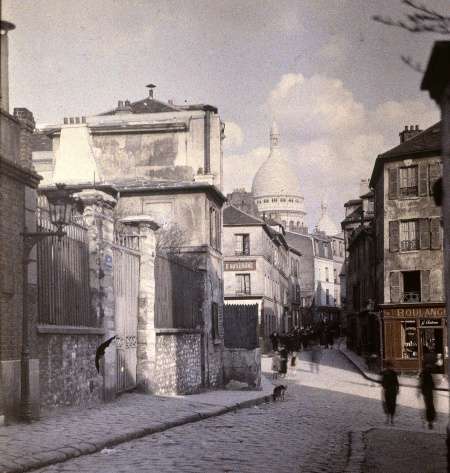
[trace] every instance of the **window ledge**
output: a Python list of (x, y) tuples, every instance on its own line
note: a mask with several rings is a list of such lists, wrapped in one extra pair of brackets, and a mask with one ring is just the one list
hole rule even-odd
[(37, 327), (37, 332), (41, 334), (51, 334), (74, 335), (104, 335), (106, 331), (102, 328), (89, 327), (77, 326), (53, 325), (48, 325), (38, 324)]

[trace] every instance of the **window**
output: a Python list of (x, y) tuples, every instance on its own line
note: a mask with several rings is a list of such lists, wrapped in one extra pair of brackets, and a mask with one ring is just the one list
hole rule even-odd
[(210, 206), (210, 245), (215, 249), (220, 250), (220, 214), (216, 208)]
[(442, 174), (441, 163), (433, 163), (429, 165), (428, 173), (429, 179), (429, 185), (430, 193), (432, 193), (433, 186), (436, 181), (440, 178)]
[(269, 203), (269, 199), (264, 199), (264, 203)]
[(219, 307), (217, 303), (213, 301), (211, 309), (211, 334), (213, 339), (218, 339), (219, 337)]
[(328, 267), (325, 267), (325, 281), (328, 282), (329, 282), (329, 271)]
[(284, 202), (287, 200), (284, 198), (280, 198), (280, 202)]
[(337, 269), (335, 269), (337, 268), (333, 269), (334, 278), (334, 282), (336, 285), (338, 281), (337, 280)]
[(235, 234), (235, 255), (250, 255), (250, 238), (249, 234)]
[(326, 289), (326, 305), (329, 305), (330, 303), (330, 298), (329, 289)]
[(411, 220), (407, 221), (400, 221), (400, 249), (403, 251), (414, 250), (418, 250), (419, 246), (418, 220)]
[(418, 342), (416, 322), (415, 320), (406, 320), (401, 322), (401, 338), (402, 354), (402, 358), (407, 359), (418, 359)]
[(239, 294), (249, 294), (251, 293), (250, 282), (250, 274), (236, 274), (236, 293)]
[(403, 197), (414, 196), (418, 196), (418, 166), (409, 166), (407, 167), (401, 167), (399, 170), (399, 181), (400, 196)]

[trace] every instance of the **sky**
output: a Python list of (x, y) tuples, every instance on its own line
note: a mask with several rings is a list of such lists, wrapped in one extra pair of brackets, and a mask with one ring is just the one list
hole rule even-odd
[[(419, 125), (423, 130), (439, 120), (438, 108), (420, 88), (422, 75), (401, 62), (401, 55), (410, 56), (425, 67), (435, 40), (447, 39), (434, 34), (414, 34), (373, 21), (372, 16), (378, 14), (400, 18), (410, 11), (400, 0), (23, 0), (2, 0), (2, 18), (15, 23), (16, 29), (10, 33), (10, 108), (24, 106), (32, 110), (38, 123), (59, 122), (65, 116), (91, 115), (111, 109), (120, 100), (139, 100), (147, 95), (145, 84), (156, 83), (155, 97), (163, 101), (173, 99), (175, 103), (207, 103), (218, 107), (221, 118), (225, 123), (224, 160), (225, 193), (243, 187), (250, 191), (253, 175), (269, 154), (269, 128), (275, 119), (281, 134), (280, 146), (297, 174), (305, 201), (306, 221), (312, 230), (320, 215), (320, 201), (326, 198), (330, 215), (337, 224), (344, 218), (344, 202), (358, 196), (360, 179), (370, 177), (376, 156), (399, 143), (399, 132), (407, 125)], [(427, 0), (426, 5), (450, 13), (450, 0)]]

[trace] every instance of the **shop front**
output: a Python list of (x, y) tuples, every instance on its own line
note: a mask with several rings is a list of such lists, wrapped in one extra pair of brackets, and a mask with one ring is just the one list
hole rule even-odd
[(444, 373), (446, 370), (448, 354), (447, 349), (447, 318), (445, 304), (423, 304), (393, 305), (381, 305), (384, 331), (384, 361), (389, 359), (397, 370), (404, 372), (417, 372), (421, 370), (425, 363), (433, 363), (436, 372)]

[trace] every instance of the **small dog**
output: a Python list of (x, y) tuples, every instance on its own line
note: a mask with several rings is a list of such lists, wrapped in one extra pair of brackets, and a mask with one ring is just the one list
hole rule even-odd
[(278, 399), (284, 400), (285, 392), (287, 389), (288, 388), (284, 385), (278, 385), (274, 387), (273, 392), (273, 401), (275, 401)]

